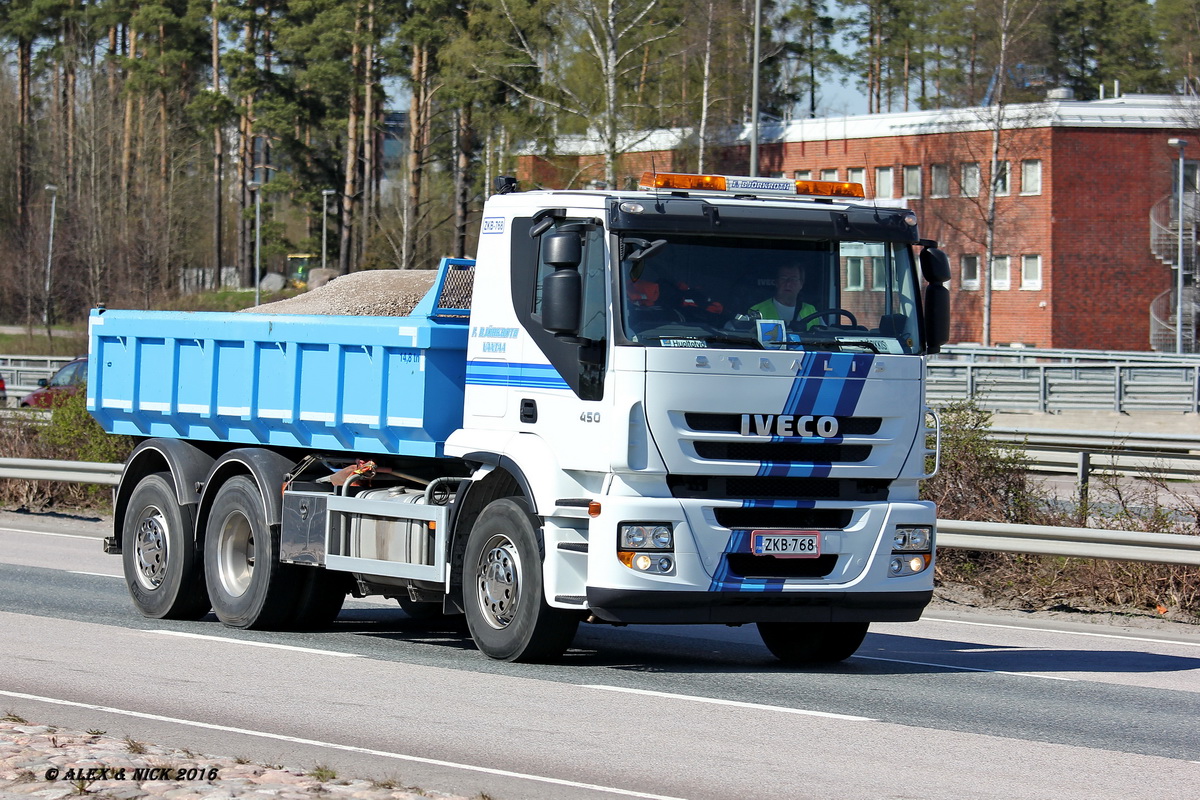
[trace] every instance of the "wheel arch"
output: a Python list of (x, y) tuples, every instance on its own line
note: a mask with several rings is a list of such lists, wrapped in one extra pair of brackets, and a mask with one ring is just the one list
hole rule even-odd
[(463, 609), (463, 592), (462, 575), (467, 540), (474, 522), (485, 507), (493, 501), (503, 498), (511, 498), (521, 504), (533, 516), (533, 499), (529, 483), (520, 467), (508, 457), (492, 453), (472, 453), (462, 457), (467, 461), (479, 464), (471, 480), (462, 482), (454, 506), (456, 510), (451, 528), (451, 538), (448, 544), (450, 568), (449, 590), (444, 601), (444, 610), (448, 613), (461, 613)]
[(223, 484), (237, 475), (247, 475), (254, 480), (264, 504), (264, 515), (269, 526), (281, 525), (282, 515), (282, 478), (296, 465), (293, 460), (277, 452), (262, 448), (239, 448), (225, 453), (213, 463), (204, 483), (197, 513), (197, 541), (202, 542), (213, 502)]
[(200, 502), (199, 491), (215, 460), (213, 456), (187, 441), (170, 439), (152, 438), (138, 444), (125, 463), (114, 500), (113, 535), (109, 552), (120, 553), (122, 531), (130, 497), (137, 486), (146, 476), (159, 472), (168, 472), (179, 505), (194, 505)]

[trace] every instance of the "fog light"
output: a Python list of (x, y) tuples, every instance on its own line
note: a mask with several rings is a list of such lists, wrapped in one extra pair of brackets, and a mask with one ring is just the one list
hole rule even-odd
[(635, 568), (642, 571), (646, 571), (650, 569), (652, 564), (654, 563), (652, 558), (645, 554), (640, 554), (634, 558), (634, 564)]
[(888, 572), (890, 577), (909, 576), (923, 572), (932, 563), (932, 554), (900, 555), (894, 555), (889, 559)]
[(663, 556), (665, 557), (660, 557), (657, 564), (659, 572), (664, 573), (670, 572), (673, 567), (673, 562), (671, 558)]

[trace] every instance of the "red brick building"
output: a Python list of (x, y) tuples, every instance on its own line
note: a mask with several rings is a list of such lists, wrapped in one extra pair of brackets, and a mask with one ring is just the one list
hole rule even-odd
[[(999, 139), (999, 189), (996, 193), (993, 265), (984, 264), (994, 109), (980, 108), (793, 121), (760, 129), (759, 175), (860, 182), (875, 202), (911, 207), (920, 215), (922, 236), (938, 240), (952, 263), (952, 342), (981, 342), (987, 283), (991, 294), (991, 344), (1018, 343), (1039, 347), (1174, 351), (1175, 185), (1180, 151), (1167, 143), (1174, 136), (1190, 141), (1184, 153), (1200, 160), (1200, 113), (1181, 97), (1127, 96), (1092, 102), (1058, 101), (1006, 107)], [(583, 139), (559, 142), (560, 155), (522, 155), (518, 177), (525, 183), (562, 189), (569, 180), (579, 187), (603, 176), (603, 159), (594, 144)], [(688, 131), (659, 131), (626, 151), (617, 169), (628, 185), (645, 170), (697, 172), (697, 148)], [(705, 172), (748, 174), (748, 129), (710, 151)], [(1195, 161), (1186, 161), (1185, 211), (1195, 213)], [(1185, 293), (1185, 349), (1196, 349), (1189, 288)], [(1186, 266), (1194, 253), (1194, 220), (1188, 219)]]

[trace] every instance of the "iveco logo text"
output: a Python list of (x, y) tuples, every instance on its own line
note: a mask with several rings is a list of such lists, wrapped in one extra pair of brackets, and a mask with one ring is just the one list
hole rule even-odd
[(830, 439), (838, 434), (839, 424), (837, 418), (830, 416), (756, 415), (742, 414), (741, 419), (741, 427), (740, 431), (742, 435), (774, 435), (783, 437), (798, 436), (818, 436)]

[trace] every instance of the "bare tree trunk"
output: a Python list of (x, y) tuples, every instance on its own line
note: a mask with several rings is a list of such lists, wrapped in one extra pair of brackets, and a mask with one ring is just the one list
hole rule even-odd
[(711, 0), (707, 5), (707, 13), (705, 39), (705, 47), (702, 72), (702, 86), (700, 116), (698, 139), (698, 172), (704, 174), (708, 139), (709, 101), (711, 86), (712, 37), (714, 6)]
[(473, 152), (470, 107), (467, 106), (456, 111), (455, 146), (456, 157), (454, 173), (455, 193), (455, 233), (452, 251), (452, 255), (457, 258), (465, 258), (469, 208), (469, 169)]
[(413, 268), (416, 258), (416, 221), (418, 217), (422, 193), (423, 163), (429, 135), (428, 102), (427, 84), (428, 78), (428, 48), (415, 45), (411, 69), (412, 87), (409, 122), (409, 181), (405, 213), (407, 220), (404, 232), (402, 249), (403, 269)]
[[(213, 257), (212, 290), (219, 290), (221, 286), (223, 231), (222, 227), (223, 193), (223, 169), (224, 141), (221, 123), (216, 123), (213, 128), (213, 222), (212, 235)], [(212, 92), (220, 94), (220, 57), (219, 0), (213, 0), (211, 10), (211, 60)]]
[(374, 0), (367, 0), (367, 39), (364, 57), (363, 167), (362, 200), (360, 226), (360, 255), (365, 256), (369, 247), (372, 221), (375, 217), (375, 189), (377, 172), (376, 159), (376, 147), (375, 60), (375, 45), (374, 41), (375, 21), (374, 15), (375, 9)]
[(18, 137), (16, 159), (16, 197), (20, 230), (28, 231), (30, 218), (31, 158), (30, 145), (32, 42), (23, 40), (18, 42)]
[[(121, 163), (121, 194), (122, 216), (127, 217), (129, 212), (129, 197), (132, 187), (134, 119), (134, 94), (130, 91), (126, 97), (124, 106), (122, 152)], [(131, 28), (129, 32), (129, 58), (132, 60), (137, 58), (137, 31)]]
[[(342, 209), (340, 235), (339, 274), (347, 274), (356, 266), (352, 259), (354, 207), (355, 197), (357, 192), (358, 150), (360, 139), (358, 132), (362, 100), (355, 90), (350, 98), (347, 126), (346, 148), (344, 166), (345, 173), (342, 195)], [(356, 14), (351, 59), (352, 74), (360, 75), (362, 54), (360, 43), (362, 20), (361, 12)]]

